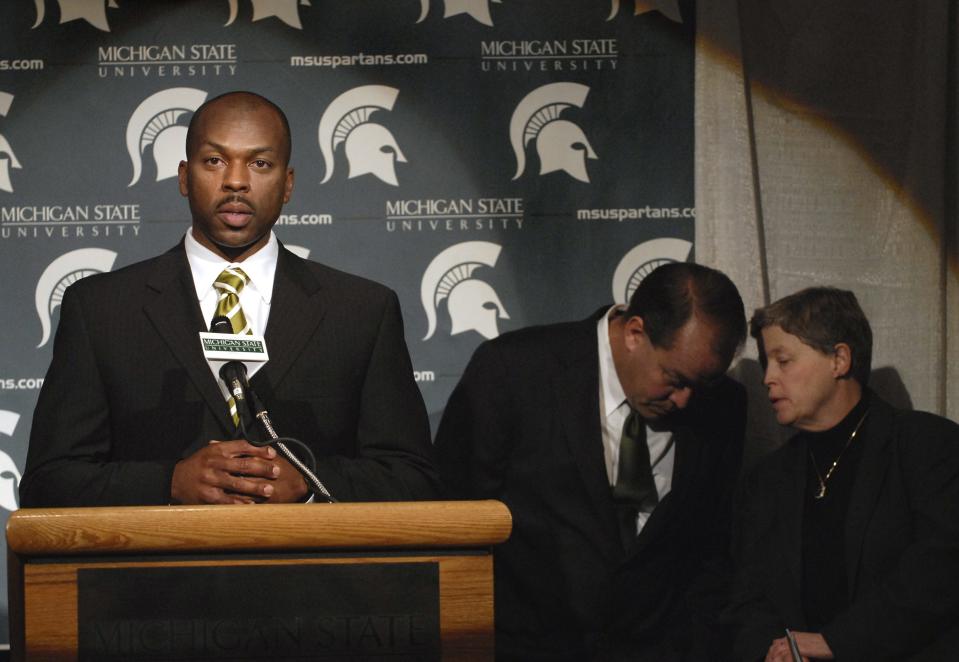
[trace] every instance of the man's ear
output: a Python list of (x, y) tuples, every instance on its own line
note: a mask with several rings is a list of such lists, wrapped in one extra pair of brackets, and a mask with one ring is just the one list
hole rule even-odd
[(633, 351), (641, 342), (645, 340), (646, 333), (643, 319), (637, 314), (626, 319), (624, 323), (624, 342), (626, 347), (629, 351)]
[(834, 352), (832, 356), (833, 370), (833, 376), (837, 379), (841, 379), (848, 376), (852, 367), (852, 359), (850, 347), (845, 343), (837, 343), (834, 347)]
[(284, 198), (283, 200), (284, 204), (288, 203), (290, 199), (293, 190), (295, 177), (293, 167), (288, 167), (286, 171), (286, 176), (284, 184)]
[(179, 190), (182, 196), (188, 196), (188, 165), (187, 161), (181, 160), (178, 166), (178, 178)]

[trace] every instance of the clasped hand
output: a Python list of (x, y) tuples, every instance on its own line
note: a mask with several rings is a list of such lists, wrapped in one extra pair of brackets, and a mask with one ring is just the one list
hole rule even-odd
[[(808, 662), (812, 660), (830, 660), (834, 659), (833, 653), (822, 635), (817, 633), (793, 631), (803, 662)], [(773, 641), (768, 651), (764, 662), (792, 662), (793, 658), (789, 648), (788, 638), (784, 637)]]
[(214, 440), (188, 457), (178, 462), (174, 469), (171, 487), (171, 496), (174, 503), (187, 504), (223, 504), (282, 503), (299, 501), (307, 494), (306, 483), (294, 467), (269, 446), (257, 447), (244, 440), (220, 441)]

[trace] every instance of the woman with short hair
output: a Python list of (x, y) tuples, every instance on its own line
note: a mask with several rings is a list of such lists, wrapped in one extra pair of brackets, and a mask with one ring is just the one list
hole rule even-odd
[(788, 628), (803, 659), (870, 660), (959, 660), (959, 425), (932, 414), (895, 409), (867, 388), (872, 350), (872, 329), (852, 292), (821, 287), (803, 290), (756, 311), (749, 328), (759, 347), (765, 385), (778, 422), (798, 431), (784, 446), (762, 459), (743, 484), (739, 507), (734, 554), (738, 569), (725, 619), (735, 627), (735, 659), (745, 661), (792, 662)]

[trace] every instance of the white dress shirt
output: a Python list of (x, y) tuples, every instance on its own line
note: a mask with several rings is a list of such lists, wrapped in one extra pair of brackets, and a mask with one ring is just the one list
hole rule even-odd
[[(613, 306), (597, 323), (597, 338), (599, 354), (599, 401), (600, 419), (607, 475), (611, 486), (615, 484), (618, 467), (620, 443), (623, 426), (630, 410), (624, 390), (615, 369), (609, 337), (609, 320), (621, 310), (624, 306)], [(646, 436), (654, 481), (659, 499), (664, 498), (671, 488), (675, 453), (672, 433), (668, 431), (655, 431), (646, 426)], [(637, 519), (637, 532), (641, 531), (651, 513), (639, 512)]]
[[(278, 241), (271, 230), (267, 245), (240, 263), (228, 262), (198, 242), (193, 236), (192, 228), (186, 232), (184, 244), (200, 308), (207, 327), (212, 320), (218, 296), (213, 284), (221, 272), (229, 266), (239, 266), (250, 279), (239, 295), (244, 315), (249, 323), (254, 334), (264, 336), (269, 316), (274, 280), (279, 251)], [(228, 393), (227, 387), (220, 379), (215, 368), (210, 367), (226, 399)], [(265, 363), (256, 363), (248, 366), (248, 374), (251, 378)]]

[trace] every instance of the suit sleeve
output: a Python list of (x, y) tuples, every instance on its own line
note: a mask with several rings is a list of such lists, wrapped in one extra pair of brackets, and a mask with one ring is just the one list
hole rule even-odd
[(53, 355), (34, 413), (25, 472), (20, 487), (21, 506), (28, 507), (160, 504), (169, 502), (169, 488), (175, 460), (160, 462), (121, 462), (112, 460), (111, 411), (92, 341), (83, 303), (83, 288), (78, 284), (66, 290), (61, 306), (60, 321), (54, 342)]
[(405, 500), (436, 499), (439, 495), (439, 477), (436, 470), (427, 414), (422, 397), (414, 380), (411, 362), (405, 341), (399, 303), (395, 293), (390, 292), (385, 303), (360, 393), (359, 415), (356, 431), (357, 456), (352, 458), (337, 456), (319, 459), (317, 474), (337, 499), (343, 501)]
[(480, 499), (497, 497), (504, 481), (511, 445), (511, 422), (512, 399), (508, 397), (509, 384), (505, 366), (495, 344), (487, 342), (478, 347), (448, 402), (437, 433), (436, 444), (441, 472), (447, 496), (456, 499)]
[(733, 643), (733, 661), (754, 662), (764, 658), (772, 641), (783, 636), (786, 623), (779, 617), (777, 608), (769, 599), (764, 590), (762, 579), (767, 573), (767, 563), (782, 563), (771, 552), (770, 540), (774, 539), (772, 513), (767, 501), (774, 495), (761, 484), (766, 465), (761, 464), (743, 483), (737, 495), (731, 545), (734, 564), (734, 571), (729, 601), (721, 620), (731, 628)]
[(918, 651), (959, 622), (959, 426), (945, 419), (925, 414), (907, 414), (897, 435), (898, 449), (898, 465), (890, 470), (889, 474), (901, 473), (905, 495), (912, 521), (911, 542), (891, 568), (885, 580), (839, 615), (822, 632), (837, 658), (843, 660), (898, 660)]
[(698, 566), (694, 566), (685, 597), (685, 602), (690, 621), (688, 629), (674, 629), (671, 635), (675, 647), (686, 650), (690, 659), (727, 659), (721, 653), (725, 646), (719, 622), (720, 613), (727, 601), (732, 569), (730, 554), (730, 533), (734, 499), (742, 461), (746, 414), (746, 393), (741, 384), (730, 379), (725, 387), (721, 389), (722, 395), (705, 393), (703, 399), (710, 405), (703, 413), (704, 424), (719, 426), (699, 433), (706, 442), (719, 445), (716, 461), (712, 468), (712, 511), (708, 521), (704, 522), (705, 533), (701, 537)]

